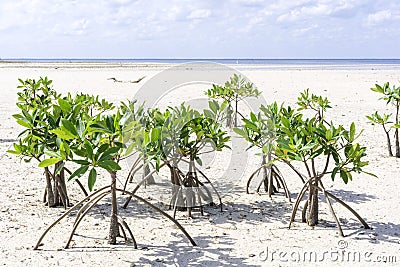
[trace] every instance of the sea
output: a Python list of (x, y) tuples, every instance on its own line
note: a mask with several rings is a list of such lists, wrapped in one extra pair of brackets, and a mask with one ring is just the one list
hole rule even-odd
[(53, 58), (49, 59), (39, 58), (15, 58), (11, 59), (0, 59), (0, 62), (20, 62), (43, 63), (99, 63), (122, 64), (147, 64), (179, 64), (193, 62), (210, 62), (231, 65), (244, 66), (258, 69), (271, 68), (275, 69), (295, 67), (298, 66), (311, 69), (315, 68), (342, 69), (400, 69), (400, 59), (396, 58), (375, 59), (371, 58), (365, 59), (310, 59), (261, 59), (241, 58), (237, 59), (231, 58), (182, 58), (178, 59), (156, 58), (134, 58), (130, 59), (112, 58)]

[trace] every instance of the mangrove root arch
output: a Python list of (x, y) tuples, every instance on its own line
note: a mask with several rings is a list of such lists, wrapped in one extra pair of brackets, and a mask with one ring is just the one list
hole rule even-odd
[[(291, 202), (290, 193), (284, 178), (278, 168), (274, 164), (270, 164), (272, 165), (268, 166), (263, 165), (254, 171), (249, 178), (246, 185), (246, 193), (249, 194), (250, 192), (250, 185), (255, 176), (259, 174), (263, 169), (263, 177), (258, 186), (257, 187), (256, 192), (259, 193), (262, 185), (264, 185), (264, 188), (270, 198), (275, 193), (277, 193), (280, 188), (283, 188), (285, 195), (289, 202)], [(277, 186), (273, 185), (275, 180), (276, 185)]]
[[(179, 180), (179, 187), (177, 186), (177, 190), (174, 191), (170, 202), (170, 206), (174, 211), (173, 219), (175, 218), (177, 207), (178, 209), (178, 195), (181, 194), (184, 189), (190, 187), (185, 187), (186, 181), (190, 182), (190, 184), (196, 183), (196, 189), (203, 188), (206, 194), (209, 198), (211, 194), (209, 191), (199, 179), (196, 173), (199, 173), (206, 181), (210, 185), (212, 189), (216, 194), (218, 198), (221, 211), (222, 213), (222, 199), (215, 187), (211, 182), (209, 178), (199, 169), (195, 166), (192, 166), (192, 170), (191, 174), (190, 179), (186, 179), (182, 172), (176, 167), (169, 167), (171, 168), (175, 168), (173, 171), (176, 173), (175, 180)], [(153, 176), (151, 175), (157, 171), (153, 170), (138, 183), (131, 193), (131, 194), (135, 194), (142, 185), (147, 183), (145, 182)], [(199, 199), (199, 206), (201, 215), (203, 215), (203, 206), (201, 202), (201, 198), (200, 194), (205, 194), (199, 191), (201, 190), (196, 190), (197, 194), (197, 198)], [(123, 208), (127, 208), (133, 196), (129, 195), (124, 203)], [(187, 207), (189, 218), (191, 215), (191, 211), (192, 207)], [(169, 165), (168, 162), (164, 162), (159, 168), (166, 166), (164, 165)]]
[[(75, 232), (79, 224), (91, 209), (103, 198), (111, 193), (111, 186), (105, 186), (85, 198), (72, 207), (67, 211), (48, 227), (45, 231), (40, 237), (37, 243), (34, 248), (36, 251), (41, 245), (44, 238), (54, 226), (56, 226), (62, 219), (66, 217), (72, 212), (77, 209), (81, 204), (82, 206), (78, 211), (70, 236), (65, 247), (68, 248)], [(179, 222), (169, 215), (157, 207), (150, 203), (144, 199), (130, 192), (120, 189), (116, 188), (116, 191), (126, 194), (145, 204), (151, 208), (155, 210), (165, 217), (170, 220), (180, 229), (190, 242), (193, 246), (197, 246), (195, 242)], [(127, 238), (125, 230), (129, 233), (135, 248), (137, 248), (137, 245), (131, 230), (125, 221), (118, 215), (118, 224), (122, 232), (122, 236), (128, 244), (128, 238)]]
[[(299, 194), (294, 205), (289, 224), (289, 229), (291, 228), (291, 224), (294, 222), (295, 216), (299, 208), (300, 203), (303, 199), (307, 192), (311, 193), (314, 189), (317, 193), (322, 192), (325, 198), (329, 208), (331, 214), (337, 226), (340, 236), (344, 238), (344, 234), (342, 228), (334, 210), (331, 203), (331, 199), (335, 201), (340, 204), (348, 210), (358, 219), (365, 229), (371, 229), (364, 219), (353, 209), (347, 204), (331, 193), (325, 190), (325, 188), (321, 180), (317, 177), (313, 177), (308, 180), (304, 185)], [(308, 222), (309, 218), (306, 218), (307, 211), (312, 213), (313, 212), (318, 212), (309, 207), (312, 202), (310, 195), (305, 202), (304, 206), (302, 210), (302, 222)], [(319, 222), (314, 222), (313, 226)]]

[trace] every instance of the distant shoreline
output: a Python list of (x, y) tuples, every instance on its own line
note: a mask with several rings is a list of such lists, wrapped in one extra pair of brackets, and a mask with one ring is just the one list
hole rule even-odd
[(205, 63), (205, 65), (212, 63), (225, 65), (242, 70), (286, 70), (290, 69), (297, 70), (314, 70), (318, 69), (327, 70), (400, 70), (400, 59), (241, 59), (237, 60), (229, 59), (0, 59), (0, 68), (52, 68), (56, 69), (67, 68), (86, 68), (90, 69), (95, 68), (128, 68), (136, 69), (140, 68), (151, 69), (163, 69), (187, 63)]
[(28, 63), (26, 62), (49, 63), (163, 63), (172, 64), (192, 62), (212, 62), (224, 64), (234, 64), (257, 65), (269, 65), (279, 64), (309, 65), (320, 64), (325, 65), (348, 64), (400, 64), (400, 58), (336, 58), (293, 58), (291, 59), (279, 58), (205, 58), (134, 58), (130, 59), (126, 58), (2, 58), (0, 62), (4, 63), (13, 62)]

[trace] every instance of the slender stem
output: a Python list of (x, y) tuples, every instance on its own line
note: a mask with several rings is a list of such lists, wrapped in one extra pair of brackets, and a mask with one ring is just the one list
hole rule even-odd
[[(272, 169), (271, 165), (269, 165), (266, 167), (267, 173), (268, 171), (268, 176), (266, 177), (268, 180), (268, 195), (271, 199), (273, 192), (274, 194), (273, 178), (272, 173)], [(266, 163), (271, 161), (271, 153), (268, 153), (268, 158), (266, 159), (264, 155), (263, 157), (263, 159), (264, 167)]]
[(124, 229), (121, 223), (118, 223), (119, 230), (122, 231), (122, 234), (126, 244), (127, 242), (128, 244), (128, 240)]
[(182, 186), (180, 186), (177, 191), (173, 194), (171, 201), (175, 199), (173, 207), (173, 217), (175, 220), (176, 214), (178, 203), (179, 198), (178, 196), (182, 191)]
[(116, 172), (114, 171), (110, 171), (111, 181), (111, 197), (112, 201), (111, 206), (110, 225), (109, 234), (109, 241), (108, 239), (109, 244), (116, 244), (116, 239), (119, 233), (118, 232), (118, 218), (117, 220), (118, 211), (116, 193), (116, 187), (117, 189), (116, 182)]
[(219, 193), (213, 184), (207, 176), (200, 170), (196, 167), (196, 169), (206, 180), (210, 185), (214, 191), (216, 193), (219, 200), (220, 205), (221, 209), (221, 213), (222, 211), (222, 199)]
[(390, 135), (389, 134), (390, 130), (386, 130), (385, 124), (383, 123), (382, 125), (386, 135), (387, 141), (387, 145), (389, 156), (393, 156), (392, 148), (391, 146), (391, 142)]
[[(219, 193), (213, 184), (210, 180), (199, 168), (195, 167), (195, 170), (199, 172), (206, 180), (209, 183), (213, 190), (216, 194), (219, 200), (221, 208), (221, 213), (222, 211), (222, 199)], [(188, 161), (184, 159), (182, 159), (182, 161), (188, 163)]]
[(328, 171), (327, 170), (329, 163), (331, 155), (330, 151), (327, 156), (326, 164), (325, 165), (324, 169), (322, 173), (324, 174)]
[(283, 161), (299, 176), (303, 183), (307, 182), (305, 180), (306, 176), (305, 176), (296, 169), (289, 161), (285, 160)]
[(54, 193), (52, 188), (51, 179), (51, 174), (47, 166), (46, 168), (45, 166), (46, 187), (47, 189), (47, 203), (49, 207), (54, 207), (55, 203), (54, 202)]
[(309, 177), (313, 177), (313, 175), (312, 175), (309, 167), (305, 159), (303, 159), (303, 162), (305, 166)]
[(235, 117), (234, 126), (237, 127), (237, 121), (238, 107), (238, 95), (236, 95), (235, 106)]

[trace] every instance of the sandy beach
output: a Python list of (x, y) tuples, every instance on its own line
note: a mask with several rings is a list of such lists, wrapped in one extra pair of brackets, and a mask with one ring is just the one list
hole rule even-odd
[[(258, 87), (267, 103), (275, 101), (294, 105), (300, 92), (308, 88), (314, 93), (328, 97), (333, 107), (329, 114), (330, 119), (348, 127), (353, 120), (359, 129), (365, 129), (358, 142), (367, 147), (367, 158), (371, 163), (365, 168), (379, 177), (356, 174), (347, 185), (339, 178), (333, 182), (325, 176), (325, 186), (357, 211), (372, 228), (367, 230), (346, 210), (334, 203), (334, 206), (346, 236), (340, 237), (326, 204), (321, 201), (320, 224), (313, 229), (300, 221), (299, 213), (291, 230), (287, 229), (293, 204), (288, 202), (281, 191), (271, 199), (265, 194), (245, 194), (245, 183), (247, 178), (260, 162), (253, 150), (248, 151), (247, 162), (233, 162), (236, 166), (230, 179), (231, 187), (223, 193), (223, 213), (216, 207), (206, 207), (204, 217), (194, 212), (194, 218), (188, 218), (185, 212), (178, 213), (177, 218), (197, 243), (198, 247), (192, 247), (181, 232), (169, 221), (140, 203), (133, 202), (127, 210), (120, 209), (120, 214), (130, 225), (138, 245), (137, 250), (121, 241), (117, 246), (107, 245), (109, 198), (104, 199), (85, 219), (80, 226), (69, 249), (63, 249), (73, 225), (73, 216), (69, 217), (49, 233), (39, 250), (32, 250), (43, 231), (64, 212), (64, 208), (47, 208), (42, 202), (44, 183), (42, 171), (35, 162), (27, 163), (5, 152), (22, 129), (11, 115), (19, 111), (16, 106), (18, 79), (46, 77), (53, 80), (53, 87), (61, 94), (83, 92), (101, 96), (117, 104), (128, 99), (133, 99), (142, 86), (172, 65), (151, 63), (134, 64), (76, 63), (31, 63), (14, 62), (0, 64), (0, 118), (0, 160), (0, 201), (0, 265), (7, 266), (229, 266), (387, 266), (400, 265), (400, 159), (387, 156), (385, 135), (381, 127), (369, 124), (365, 116), (377, 111), (389, 111), (384, 101), (378, 100), (379, 95), (369, 90), (376, 83), (381, 84), (385, 82), (400, 85), (400, 66), (394, 65), (383, 68), (378, 66), (354, 66), (350, 68), (319, 66), (250, 66), (240, 65), (230, 66), (241, 72)], [(204, 95), (203, 91), (208, 85), (191, 85), (165, 93), (160, 100), (161, 105), (177, 105), (184, 101), (189, 102)], [(279, 165), (288, 184), (293, 202), (302, 186), (301, 182), (292, 171), (283, 165)], [(212, 179), (220, 179), (228, 167), (219, 157), (211, 162), (206, 170)], [(76, 183), (68, 183), (68, 188), (72, 204), (77, 203), (83, 196)], [(140, 194), (171, 214), (166, 205), (143, 189)], [(95, 187), (99, 188), (109, 182), (109, 176), (99, 176)], [(240, 158), (239, 151), (235, 150), (226, 154), (232, 158)], [(119, 173), (120, 181), (124, 180), (128, 170), (124, 169)], [(124, 82), (112, 82), (111, 77)], [(128, 82), (143, 78), (139, 83)], [(124, 202), (124, 196), (119, 196), (120, 203)], [(87, 184), (83, 176), (82, 183)]]

